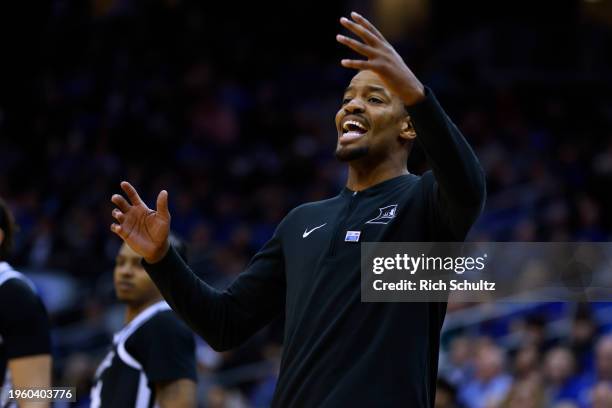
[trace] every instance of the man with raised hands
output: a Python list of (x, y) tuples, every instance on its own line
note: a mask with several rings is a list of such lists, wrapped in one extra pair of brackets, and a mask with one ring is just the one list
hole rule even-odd
[[(446, 303), (362, 303), (360, 291), (360, 242), (462, 241), (483, 208), (485, 197), (484, 174), (470, 146), (442, 109), (431, 91), (420, 82), (394, 49), (371, 23), (357, 13), (351, 13), (351, 19), (342, 18), (340, 23), (362, 41), (338, 34), (337, 40), (368, 59), (364, 60), (344, 59), (341, 63), (344, 67), (359, 70), (345, 90), (342, 104), (336, 115), (337, 140), (336, 157), (347, 164), (349, 171), (346, 186), (338, 195), (327, 200), (304, 204), (291, 211), (278, 226), (272, 237), (252, 259), (244, 272), (223, 291), (216, 290), (198, 278), (170, 247), (167, 239), (171, 221), (166, 190), (158, 194), (156, 210), (149, 209), (129, 182), (120, 183), (129, 201), (120, 195), (112, 195), (114, 223), (110, 228), (144, 258), (143, 265), (171, 307), (216, 350), (225, 350), (238, 346), (281, 313), (285, 315), (284, 347), (279, 377), (273, 403), (273, 407), (434, 407), (440, 332), (446, 309)], [(421, 144), (432, 170), (420, 176), (409, 174), (406, 163), (415, 139)]]

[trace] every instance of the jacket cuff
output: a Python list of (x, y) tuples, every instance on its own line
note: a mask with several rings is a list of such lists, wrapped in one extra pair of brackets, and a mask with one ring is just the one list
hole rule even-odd
[(169, 270), (173, 269), (182, 261), (172, 246), (169, 246), (168, 250), (164, 257), (157, 262), (152, 264), (147, 262), (144, 258), (140, 261), (145, 270), (152, 276), (158, 276), (165, 273)]

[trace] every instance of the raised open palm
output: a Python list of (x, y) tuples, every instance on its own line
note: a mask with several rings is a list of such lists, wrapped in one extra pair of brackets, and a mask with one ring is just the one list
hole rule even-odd
[(149, 209), (142, 200), (133, 186), (125, 181), (121, 183), (122, 190), (126, 193), (129, 202), (122, 196), (118, 194), (113, 195), (111, 200), (118, 208), (113, 209), (112, 215), (118, 222), (111, 225), (111, 230), (120, 237), (136, 252), (144, 258), (147, 262), (152, 263), (159, 261), (165, 254), (168, 248), (168, 240), (171, 217), (168, 208), (168, 193), (164, 190), (160, 192), (157, 198), (156, 210)]

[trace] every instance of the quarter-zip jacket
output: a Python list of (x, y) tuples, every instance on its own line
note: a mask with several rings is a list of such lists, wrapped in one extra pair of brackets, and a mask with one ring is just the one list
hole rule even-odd
[(162, 260), (154, 264), (143, 264), (172, 308), (216, 350), (235, 348), (284, 311), (285, 317), (284, 346), (279, 376), (273, 403), (273, 407), (434, 407), (440, 332), (446, 309), (446, 303), (362, 303), (360, 292), (360, 242), (462, 241), (482, 209), (485, 197), (484, 175), (475, 155), (464, 138), (439, 105), (431, 91), (426, 89), (426, 99), (408, 109), (417, 134), (432, 169), (421, 176), (409, 174), (390, 179), (357, 193), (345, 187), (337, 196), (327, 200), (304, 204), (291, 211), (278, 226), (273, 236), (253, 258), (244, 272), (224, 291), (218, 291), (199, 279), (171, 248)]

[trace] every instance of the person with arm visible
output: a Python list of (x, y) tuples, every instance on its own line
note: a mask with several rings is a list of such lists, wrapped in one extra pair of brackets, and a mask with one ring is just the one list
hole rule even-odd
[[(161, 408), (191, 408), (196, 406), (196, 382), (195, 343), (192, 332), (174, 314), (142, 267), (140, 256), (124, 243), (117, 256), (114, 272), (114, 284), (117, 298), (126, 305), (125, 318), (125, 325), (114, 337), (111, 349), (99, 366), (91, 393), (91, 408), (103, 407), (116, 408), (159, 406)], [(169, 240), (181, 255), (186, 257), (184, 244), (172, 235)]]
[[(26, 276), (17, 271), (5, 260), (8, 256), (12, 245), (15, 228), (14, 220), (7, 204), (0, 198), (0, 392), (0, 407), (12, 407), (8, 400), (10, 390), (25, 390), (33, 388), (49, 388), (51, 384), (51, 370), (52, 364), (49, 320), (46, 309), (37, 293), (33, 284)], [(49, 407), (48, 403), (23, 400), (18, 401), (20, 408), (39, 407)]]
[[(284, 349), (272, 407), (402, 406), (430, 407), (434, 405), (440, 333), (447, 303), (361, 303), (359, 242), (462, 241), (483, 208), (485, 197), (484, 173), (471, 147), (440, 106), (432, 92), (420, 82), (393, 48), (370, 22), (354, 12), (350, 19), (342, 18), (340, 23), (362, 41), (339, 35), (337, 41), (365, 56), (367, 60), (342, 60), (342, 66), (359, 70), (345, 90), (342, 104), (336, 116), (337, 143), (335, 156), (349, 166), (346, 188), (330, 199), (301, 205), (290, 212), (278, 226), (272, 237), (254, 257), (245, 270), (222, 292), (197, 278), (166, 241), (172, 220), (168, 208), (168, 191), (159, 192), (155, 210), (149, 209), (131, 184), (122, 181), (121, 186), (128, 199), (116, 193), (111, 199), (116, 206), (112, 213), (116, 221), (110, 228), (143, 257), (143, 265), (173, 309), (216, 350), (235, 348), (283, 312), (285, 316)], [(406, 163), (415, 139), (423, 147), (432, 170), (420, 176), (408, 173)]]

